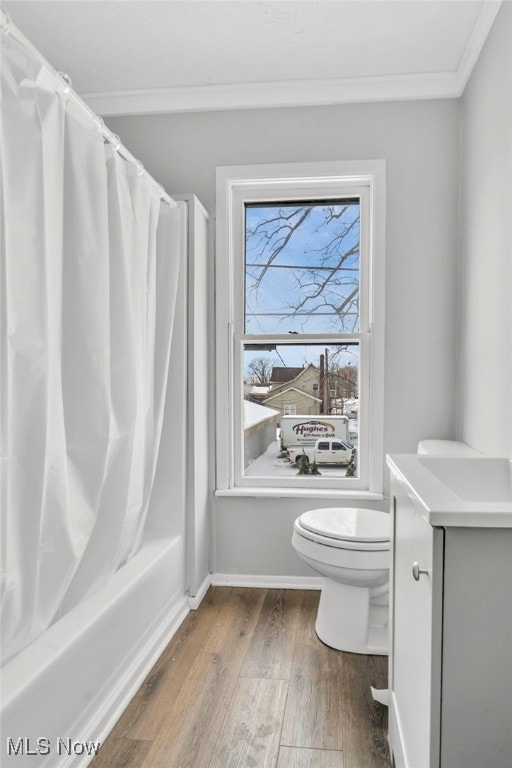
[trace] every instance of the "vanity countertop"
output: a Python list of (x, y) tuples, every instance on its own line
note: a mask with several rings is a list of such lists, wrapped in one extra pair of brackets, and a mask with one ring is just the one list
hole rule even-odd
[(387, 456), (387, 463), (390, 469), (405, 488), (412, 501), (420, 508), (424, 518), (433, 526), (452, 527), (512, 528), (512, 459), (481, 456), (475, 457), (463, 457), (410, 454), (393, 454)]

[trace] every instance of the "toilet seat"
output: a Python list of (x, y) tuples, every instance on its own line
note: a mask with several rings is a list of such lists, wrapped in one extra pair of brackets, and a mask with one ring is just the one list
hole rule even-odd
[(390, 521), (389, 515), (380, 511), (361, 508), (325, 508), (310, 510), (304, 513), (295, 521), (295, 529), (297, 533), (310, 540), (335, 548), (371, 551), (376, 550), (389, 550), (390, 533), (389, 529)]

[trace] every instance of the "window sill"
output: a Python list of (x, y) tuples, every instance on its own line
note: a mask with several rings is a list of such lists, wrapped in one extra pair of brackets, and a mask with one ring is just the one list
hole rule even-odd
[(235, 487), (235, 488), (216, 490), (215, 497), (240, 497), (263, 498), (307, 498), (320, 499), (325, 498), (343, 500), (370, 501), (382, 501), (385, 496), (381, 493), (372, 492), (363, 490), (338, 490), (326, 488), (322, 489), (305, 488), (301, 489), (272, 487)]

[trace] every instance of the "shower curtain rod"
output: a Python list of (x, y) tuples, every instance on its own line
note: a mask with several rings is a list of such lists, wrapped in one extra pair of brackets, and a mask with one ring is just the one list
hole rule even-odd
[(144, 168), (143, 164), (135, 158), (123, 144), (118, 136), (107, 128), (102, 118), (94, 113), (72, 88), (71, 79), (67, 73), (59, 72), (48, 62), (33, 44), (29, 41), (12, 21), (8, 13), (0, 7), (0, 29), (3, 35), (8, 35), (19, 45), (27, 50), (40, 61), (53, 76), (59, 84), (64, 86), (64, 93), (70, 97), (73, 101), (96, 125), (99, 131), (103, 136), (123, 158), (136, 166), (138, 175), (146, 174), (149, 180), (159, 188), (160, 198), (172, 207), (176, 207), (176, 203), (165, 190)]

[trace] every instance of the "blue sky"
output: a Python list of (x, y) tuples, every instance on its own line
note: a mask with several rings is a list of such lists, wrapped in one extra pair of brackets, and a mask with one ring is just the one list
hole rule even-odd
[[(317, 203), (286, 245), (270, 265), (256, 291), (256, 278), (263, 272), (259, 265), (268, 265), (274, 246), (282, 241), (274, 237), (269, 245), (260, 236), (262, 223), (281, 214), (288, 216), (296, 211), (295, 220), (299, 218), (300, 205), (251, 205), (246, 207), (246, 333), (284, 333), (290, 331), (316, 333), (353, 331), (354, 315), (341, 318), (325, 305), (322, 298), (306, 301), (302, 309), (303, 315), (282, 317), (266, 316), (268, 312), (292, 313), (291, 305), (295, 305), (317, 290), (310, 267), (322, 266), (315, 279), (329, 277), (328, 268), (335, 266), (342, 254), (352, 249), (352, 254), (346, 258), (342, 268), (335, 273), (334, 279), (343, 281), (347, 285), (333, 285), (332, 278), (321, 293), (326, 301), (337, 305), (356, 287), (359, 277), (359, 226), (358, 222), (359, 206), (358, 202)], [(339, 216), (345, 206), (345, 211), (342, 217), (326, 222), (328, 210)], [(340, 232), (351, 228), (340, 243), (335, 241)], [(251, 233), (259, 226), (257, 234), (251, 237)], [(268, 233), (274, 231), (269, 224)]]

